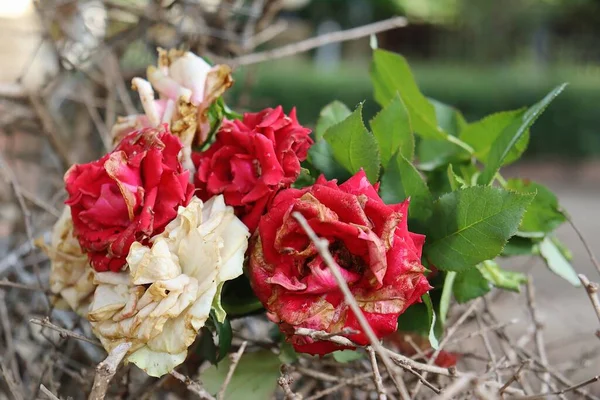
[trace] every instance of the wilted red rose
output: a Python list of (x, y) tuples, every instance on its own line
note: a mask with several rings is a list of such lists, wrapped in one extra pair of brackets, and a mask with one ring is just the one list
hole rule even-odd
[(340, 186), (335, 181), (327, 181), (321, 176), (314, 185), (301, 190), (289, 189), (281, 191), (275, 198), (269, 210), (261, 219), (251, 245), (249, 270), (251, 283), (256, 294), (267, 310), (270, 318), (279, 325), (297, 351), (313, 354), (325, 354), (341, 348), (329, 341), (315, 341), (305, 336), (294, 335), (295, 328), (300, 327), (338, 333), (347, 327), (360, 333), (344, 335), (358, 344), (367, 344), (368, 340), (345, 300), (333, 276), (302, 228), (292, 215), (296, 211), (301, 213), (318, 235), (329, 240), (330, 250), (355, 298), (376, 335), (381, 338), (397, 330), (397, 317), (430, 289), (420, 258), (425, 236), (408, 232), (407, 225), (408, 200), (400, 204), (386, 206), (377, 193), (377, 188), (370, 184), (362, 170)]
[(164, 228), (177, 214), (178, 206), (187, 204), (192, 196), (194, 188), (189, 182), (189, 171), (183, 169), (177, 156), (182, 148), (180, 140), (169, 132), (165, 126), (159, 129), (150, 128), (132, 132), (123, 138), (114, 151), (95, 161), (85, 164), (72, 166), (67, 172), (64, 179), (69, 196), (66, 202), (71, 208), (74, 230), (82, 249), (87, 252), (92, 266), (97, 271), (119, 271), (125, 264), (125, 259), (133, 241), (144, 241), (150, 237), (161, 232)]
[(223, 194), (227, 204), (234, 207), (237, 214), (252, 232), (256, 227), (260, 217), (278, 190), (289, 187), (297, 178), (301, 171), (300, 163), (306, 159), (308, 150), (313, 142), (309, 136), (310, 130), (301, 126), (297, 121), (295, 109), (287, 117), (280, 106), (274, 109), (269, 108), (257, 113), (246, 113), (241, 121), (224, 120), (222, 125), (216, 136), (216, 141), (206, 151), (193, 154), (193, 160), (197, 169), (196, 180), (197, 194), (203, 201), (217, 194)]

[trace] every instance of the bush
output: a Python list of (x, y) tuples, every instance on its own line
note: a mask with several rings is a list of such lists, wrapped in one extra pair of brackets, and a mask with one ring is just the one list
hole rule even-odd
[[(461, 110), (470, 122), (493, 112), (514, 109), (533, 104), (559, 83), (567, 81), (570, 85), (533, 127), (531, 142), (526, 156), (531, 157), (587, 157), (600, 156), (600, 73), (595, 70), (580, 68), (560, 68), (552, 70), (539, 71), (529, 67), (500, 67), (481, 69), (470, 67), (419, 65), (412, 66), (423, 92), (431, 97), (456, 107)], [(279, 103), (287, 110), (296, 105), (300, 120), (307, 125), (314, 124), (321, 109), (334, 99), (339, 99), (352, 108), (363, 100), (365, 118), (371, 118), (379, 108), (373, 99), (372, 89), (368, 73), (368, 65), (346, 67), (334, 72), (321, 72), (307, 62), (297, 61), (293, 63), (286, 61), (266, 64), (259, 67), (250, 94), (254, 100), (250, 108), (255, 109)], [(244, 74), (238, 74), (232, 93), (234, 104), (244, 85)]]

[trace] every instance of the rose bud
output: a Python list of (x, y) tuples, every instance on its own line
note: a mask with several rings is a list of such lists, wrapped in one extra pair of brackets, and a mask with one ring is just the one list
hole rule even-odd
[[(138, 91), (144, 111), (144, 115), (132, 115), (119, 118), (112, 130), (113, 141), (117, 142), (126, 134), (133, 130), (149, 127), (157, 127), (163, 123), (168, 123), (172, 133), (179, 137), (184, 146), (183, 162), (187, 169), (192, 167), (190, 159), (191, 146), (195, 142), (199, 144), (203, 143), (211, 129), (207, 114), (210, 105), (232, 85), (231, 70), (228, 65), (216, 65), (211, 67), (206, 61), (192, 53), (173, 49), (168, 51), (159, 48), (158, 67), (151, 66), (147, 67), (147, 80), (137, 77), (132, 80), (132, 88)], [(155, 89), (160, 97), (155, 99)]]
[(431, 288), (424, 274), (424, 268), (419, 261), (425, 236), (408, 232), (407, 223), (408, 201), (394, 205), (385, 205), (362, 170), (338, 187), (336, 181), (327, 181), (321, 175), (314, 185), (300, 190), (292, 189), (283, 190), (275, 197), (269, 210), (261, 219), (250, 248), (249, 276), (254, 291), (267, 310), (269, 318), (278, 324), (297, 351), (321, 355), (343, 348), (329, 341), (317, 341), (305, 336), (295, 335), (295, 329), (300, 327), (333, 333), (340, 332), (346, 328), (358, 332), (343, 335), (361, 346), (370, 342), (349, 307), (332, 274), (303, 229), (292, 214), (297, 211), (304, 216), (317, 235), (329, 241), (329, 248), (358, 304), (377, 337), (381, 338), (396, 331), (398, 316)]
[(224, 120), (222, 125), (216, 136), (216, 141), (205, 151), (193, 154), (193, 160), (197, 170), (195, 181), (199, 197), (205, 199), (217, 194), (223, 194), (228, 205), (234, 206), (236, 213), (252, 232), (256, 229), (259, 219), (279, 189), (290, 187), (300, 174), (301, 168), (300, 163), (306, 159), (308, 150), (313, 142), (309, 135), (310, 130), (301, 126), (297, 121), (295, 109), (287, 117), (280, 106), (274, 109), (269, 108), (257, 113), (246, 113), (241, 121)]
[(65, 207), (60, 217), (53, 227), (50, 245), (40, 244), (40, 246), (51, 260), (50, 285), (50, 290), (59, 296), (53, 305), (59, 308), (69, 308), (81, 315), (86, 315), (95, 287), (93, 283), (93, 272), (86, 254), (82, 250), (74, 234), (70, 208)]
[(194, 188), (189, 182), (189, 171), (184, 170), (178, 158), (182, 145), (178, 138), (163, 127), (159, 129), (150, 128), (132, 132), (121, 141), (114, 151), (97, 160), (87, 164), (75, 165), (68, 170), (64, 179), (69, 196), (65, 204), (70, 205), (75, 233), (83, 250), (88, 253), (92, 267), (97, 271), (118, 271), (122, 269), (131, 244), (135, 241), (146, 243), (147, 239), (160, 232), (177, 214), (178, 207), (187, 204), (192, 196)]
[(187, 207), (180, 207), (176, 218), (166, 226), (165, 231), (149, 240), (152, 248), (139, 242), (133, 243), (127, 257), (128, 271), (118, 273), (102, 272), (94, 274), (97, 286), (88, 316), (94, 333), (109, 352), (121, 343), (132, 342), (126, 361), (132, 362), (152, 376), (161, 376), (171, 371), (185, 360), (188, 348), (193, 342), (208, 318), (214, 301), (223, 282), (233, 279), (242, 274), (244, 255), (247, 248), (249, 231), (234, 214), (233, 209), (225, 204), (222, 196), (217, 196), (204, 203), (194, 196)]

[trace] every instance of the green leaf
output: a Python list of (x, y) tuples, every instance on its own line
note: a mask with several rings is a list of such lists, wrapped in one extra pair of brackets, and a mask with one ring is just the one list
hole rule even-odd
[(229, 316), (243, 316), (263, 310), (262, 304), (258, 299), (251, 288), (250, 283), (246, 275), (242, 275), (232, 280), (226, 281), (223, 286), (221, 300), (222, 306)]
[(440, 301), (439, 310), (439, 317), (441, 325), (444, 326), (446, 322), (446, 319), (450, 304), (453, 288), (454, 281), (457, 273), (453, 271), (446, 272)]
[(499, 169), (505, 161), (511, 150), (524, 134), (547, 107), (565, 88), (567, 84), (562, 84), (554, 89), (540, 101), (523, 113), (522, 117), (509, 124), (495, 140), (490, 150), (486, 165), (478, 180), (478, 184), (486, 185), (490, 184)]
[(436, 118), (434, 106), (429, 101), (421, 92), (418, 87), (407, 62), (401, 55), (378, 49), (374, 50), (371, 76), (374, 88), (374, 96), (377, 102), (383, 107), (387, 105), (398, 92), (409, 113), (414, 130), (424, 137), (442, 139), (446, 139), (447, 134), (438, 128)]
[(521, 285), (527, 283), (527, 277), (523, 274), (519, 272), (509, 271), (501, 269), (499, 265), (494, 260), (486, 260), (477, 266), (477, 268), (484, 278), (496, 287), (517, 292), (519, 292)]
[(364, 358), (364, 355), (360, 352), (352, 350), (343, 350), (339, 351), (336, 351), (332, 353), (333, 357), (337, 362), (342, 363), (347, 363), (358, 360)]
[(321, 139), (326, 131), (332, 126), (337, 124), (347, 118), (352, 112), (345, 104), (337, 100), (330, 103), (321, 110), (315, 129), (315, 142)]
[(292, 187), (299, 189), (312, 185), (313, 185), (316, 179), (311, 175), (309, 170), (305, 168), (301, 168), (300, 174), (296, 180), (292, 185)]
[(456, 190), (465, 188), (470, 186), (468, 182), (467, 182), (461, 177), (455, 174), (453, 169), (453, 165), (449, 163), (447, 171), (448, 177), (452, 191), (456, 191)]
[(217, 287), (217, 291), (213, 299), (211, 313), (213, 313), (217, 322), (222, 323), (225, 321), (227, 314), (221, 303), (221, 296), (224, 283), (225, 282), (221, 282)]
[(427, 307), (424, 303), (415, 303), (407, 308), (404, 313), (399, 316), (398, 321), (398, 330), (404, 332), (410, 332), (418, 334), (422, 336), (428, 336), (431, 324), (429, 314)]
[(509, 238), (516, 232), (526, 208), (533, 198), (531, 194), (520, 194), (503, 190), (498, 188), (475, 186), (445, 194), (434, 203), (433, 214), (430, 220), (425, 250), (427, 260), (440, 269), (445, 270), (463, 271), (485, 260), (494, 258), (499, 254)]
[(362, 116), (362, 104), (360, 104), (354, 112), (347, 118), (341, 122), (331, 127), (325, 132), (324, 137), (331, 147), (335, 160), (342, 166), (352, 174), (356, 173), (362, 168), (365, 172), (369, 180), (374, 183), (378, 180), (380, 165), (380, 157), (377, 143), (372, 134), (368, 132), (363, 123)]
[(558, 246), (555, 238), (547, 236), (538, 246), (540, 254), (546, 263), (549, 269), (556, 274), (566, 280), (574, 286), (580, 286), (580, 282), (576, 273), (566, 256), (561, 250), (562, 246)]
[(542, 185), (528, 180), (516, 179), (512, 179), (507, 182), (506, 188), (514, 190), (523, 193), (537, 193), (534, 199), (528, 207), (520, 227), (519, 232), (538, 232), (549, 233), (553, 231), (566, 221), (566, 218), (560, 210), (560, 206), (556, 197), (549, 189)]
[(458, 137), (461, 132), (468, 124), (461, 112), (457, 109), (451, 106), (430, 98), (429, 101), (434, 107), (438, 124), (444, 131), (453, 136)]
[(484, 295), (490, 291), (490, 285), (488, 281), (477, 268), (472, 268), (458, 273), (453, 286), (453, 293), (458, 303), (464, 303)]
[(514, 236), (510, 238), (503, 250), (501, 256), (512, 256), (527, 255), (536, 254), (535, 249), (535, 242), (531, 239), (518, 236)]
[(426, 220), (431, 214), (433, 199), (427, 185), (415, 167), (405, 158), (400, 153), (396, 153), (385, 170), (380, 182), (380, 188), (379, 192), (383, 201), (387, 204), (396, 204), (402, 202), (410, 196), (409, 217), (419, 219)]
[(218, 353), (218, 349), (214, 341), (213, 334), (207, 326), (203, 326), (201, 330), (199, 343), (197, 349), (198, 353), (205, 359), (209, 361), (213, 365), (217, 363)]
[(227, 318), (223, 322), (219, 322), (216, 315), (211, 312), (211, 317), (215, 325), (215, 328), (217, 335), (219, 341), (218, 350), (216, 361), (218, 362), (222, 360), (228, 353), (231, 347), (232, 341), (232, 330), (230, 322)]
[(340, 181), (344, 181), (351, 177), (351, 175), (347, 169), (334, 159), (332, 148), (325, 139), (321, 139), (310, 147), (309, 151), (308, 160), (312, 166), (325, 175), (329, 179), (337, 179)]
[[(513, 123), (521, 123), (525, 109), (519, 110), (499, 112), (488, 116), (467, 126), (460, 135), (460, 138), (474, 149), (476, 158), (482, 162), (487, 164), (489, 154), (493, 144), (506, 128)], [(526, 130), (509, 151), (502, 165), (506, 165), (515, 161), (520, 157), (527, 147), (529, 140), (529, 130)]]
[[(250, 353), (244, 353), (241, 358), (237, 366), (225, 393), (224, 400), (261, 400), (268, 399), (272, 397), (277, 387), (277, 380), (280, 375), (279, 368), (281, 363), (278, 356), (267, 350)], [(226, 357), (218, 367), (212, 366), (202, 373), (200, 378), (205, 389), (211, 394), (216, 395), (225, 379), (232, 361)]]
[(443, 167), (452, 162), (460, 162), (469, 158), (468, 154), (454, 144), (446, 140), (432, 139), (421, 139), (416, 146), (420, 169), (426, 171), (431, 171), (441, 167)]
[(439, 324), (436, 324), (436, 316), (431, 299), (431, 298), (428, 292), (421, 297), (426, 306), (427, 310), (429, 324), (428, 337), (430, 344), (433, 349), (437, 349), (439, 346), (439, 341), (438, 339), (441, 333), (441, 329), (438, 328)]
[(401, 99), (397, 93), (390, 102), (371, 120), (370, 125), (378, 144), (381, 157), (381, 161), (383, 165), (387, 165), (390, 160), (398, 150), (407, 160), (412, 160), (414, 155), (414, 137), (408, 112)]

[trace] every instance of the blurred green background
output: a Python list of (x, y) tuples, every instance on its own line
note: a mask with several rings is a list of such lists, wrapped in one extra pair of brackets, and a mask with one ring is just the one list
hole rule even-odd
[[(285, 15), (291, 24), (283, 37), (308, 37), (335, 28), (346, 29), (396, 15), (406, 15), (410, 21), (408, 26), (377, 35), (379, 47), (399, 52), (408, 58), (423, 92), (428, 96), (459, 108), (470, 122), (493, 112), (513, 109), (532, 104), (560, 82), (570, 82), (567, 89), (533, 127), (531, 143), (526, 158), (587, 158), (600, 156), (600, 45), (600, 2), (595, 0), (314, 0), (304, 6)], [(287, 110), (296, 105), (301, 122), (313, 126), (321, 108), (336, 98), (352, 107), (364, 100), (365, 118), (372, 116), (376, 109), (368, 73), (370, 53), (369, 40), (365, 39), (319, 50), (294, 57), (242, 68), (236, 72), (236, 83), (230, 94), (229, 102), (252, 110), (280, 104)]]

